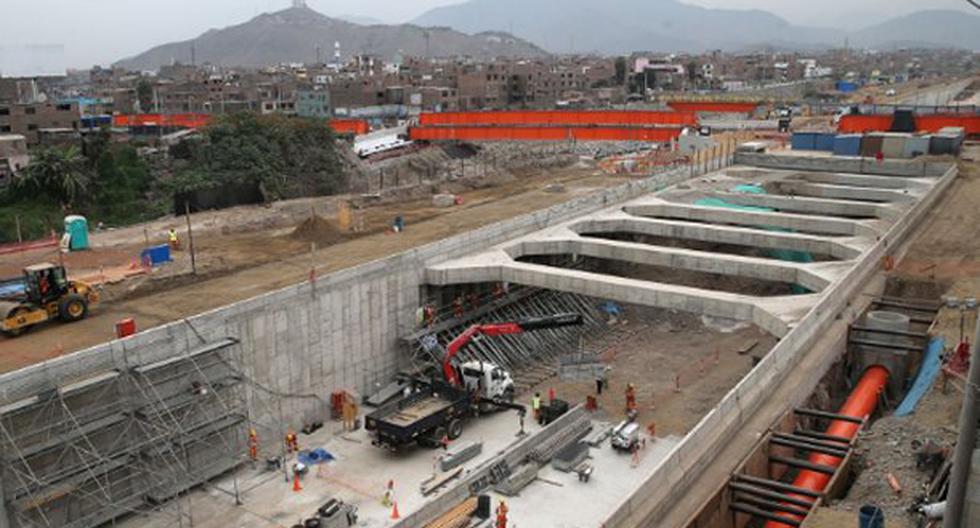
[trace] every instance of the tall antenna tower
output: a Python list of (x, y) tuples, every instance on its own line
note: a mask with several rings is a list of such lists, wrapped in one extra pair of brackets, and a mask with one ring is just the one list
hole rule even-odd
[(292, 4), (293, 8), (305, 8), (307, 7), (306, 2), (305, 0), (292, 0)]

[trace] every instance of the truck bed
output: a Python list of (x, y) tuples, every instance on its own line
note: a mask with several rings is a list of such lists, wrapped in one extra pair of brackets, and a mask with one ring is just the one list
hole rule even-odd
[(402, 426), (406, 426), (416, 422), (423, 418), (442, 411), (454, 404), (449, 400), (430, 395), (423, 399), (403, 409), (398, 410), (383, 419), (392, 424)]
[(365, 416), (365, 429), (375, 432), (375, 445), (394, 447), (417, 441), (429, 435), (440, 426), (445, 426), (452, 417), (461, 416), (469, 411), (471, 404), (471, 397), (467, 392), (441, 382), (429, 382), (418, 387), (418, 391), (390, 403)]

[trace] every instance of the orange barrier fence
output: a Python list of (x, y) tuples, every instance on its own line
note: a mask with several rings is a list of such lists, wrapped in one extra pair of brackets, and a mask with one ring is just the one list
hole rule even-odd
[(669, 101), (667, 104), (674, 110), (682, 112), (701, 112), (724, 113), (753, 113), (760, 103), (746, 102), (706, 101)]
[(920, 131), (936, 132), (945, 127), (963, 127), (968, 136), (980, 135), (980, 115), (965, 115), (943, 114), (925, 115), (916, 117), (916, 125)]
[(329, 123), (332, 129), (338, 134), (347, 134), (360, 135), (367, 134), (370, 128), (368, 122), (364, 120), (354, 119), (332, 119)]
[(422, 126), (410, 128), (409, 135), (411, 140), (457, 140), (480, 141), (629, 141), (666, 142), (678, 138), (682, 128), (617, 127), (601, 126), (578, 127), (574, 126), (446, 126), (432, 127)]
[(617, 111), (613, 110), (591, 111), (532, 110), (528, 111), (447, 112), (439, 113), (421, 113), (420, 124), (425, 126), (440, 125), (657, 125), (686, 125), (693, 126), (698, 124), (696, 115), (692, 112), (634, 111)]
[(212, 116), (208, 114), (184, 113), (180, 114), (119, 114), (113, 116), (113, 127), (166, 127), (189, 128), (195, 129), (207, 126), (212, 121)]
[[(134, 127), (167, 127), (196, 129), (209, 125), (215, 117), (209, 114), (187, 113), (181, 114), (118, 114), (113, 116), (113, 126), (121, 128)], [(337, 134), (352, 134), (359, 135), (368, 133), (370, 128), (367, 121), (356, 119), (334, 119), (329, 122), (330, 126)]]
[(862, 133), (880, 131), (886, 131), (890, 129), (894, 118), (890, 115), (848, 115), (842, 117), (838, 125), (838, 131), (841, 133)]
[[(935, 114), (937, 115), (923, 115), (915, 117), (915, 123), (918, 130), (924, 132), (936, 132), (945, 127), (964, 127), (968, 136), (980, 134), (980, 115)], [(848, 115), (842, 117), (837, 129), (842, 133), (862, 133), (887, 131), (892, 127), (893, 115)]]

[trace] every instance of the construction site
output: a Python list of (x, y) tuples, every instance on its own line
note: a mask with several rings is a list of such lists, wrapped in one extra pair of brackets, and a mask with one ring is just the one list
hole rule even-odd
[[(877, 114), (796, 118), (792, 132), (760, 111), (760, 102), (689, 100), (651, 111), (450, 112), (426, 114), (406, 129), (368, 137), (378, 144), (394, 134), (407, 143), (350, 160), (356, 193), (195, 213), (92, 235), (92, 251), (63, 254), (46, 242), (0, 254), (0, 276), (14, 275), (38, 261), (58, 262), (78, 284), (94, 284), (91, 312), (76, 322), (42, 323), (0, 343), (0, 528), (177, 527), (604, 527), (744, 528), (868, 526), (980, 526), (980, 459), (977, 455), (977, 295), (980, 291), (980, 247), (975, 230), (980, 189), (980, 113), (945, 109), (882, 107)], [(140, 251), (175, 228), (189, 244), (159, 268), (141, 262)], [(118, 338), (123, 320), (136, 327)]]

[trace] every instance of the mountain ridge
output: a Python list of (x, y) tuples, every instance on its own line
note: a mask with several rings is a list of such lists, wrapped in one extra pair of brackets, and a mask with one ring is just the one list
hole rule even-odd
[(233, 67), (262, 67), (285, 62), (315, 62), (318, 45), (323, 59), (333, 51), (333, 42), (340, 42), (343, 55), (368, 54), (391, 58), (397, 55), (434, 56), (448, 56), (465, 55), (483, 58), (502, 57), (533, 57), (545, 55), (545, 51), (530, 43), (499, 31), (484, 31), (467, 34), (448, 28), (425, 28), (412, 24), (390, 25), (362, 25), (327, 16), (307, 7), (295, 7), (275, 12), (261, 14), (245, 22), (218, 29), (211, 29), (192, 39), (159, 45), (139, 54), (116, 61), (116, 66), (137, 70), (152, 70), (175, 61), (190, 63), (192, 47), (197, 62)]
[(838, 47), (849, 39), (855, 46), (886, 47), (895, 42), (920, 42), (929, 47), (959, 47), (976, 50), (980, 48), (980, 17), (957, 11), (945, 10), (927, 10), (890, 19), (856, 31), (794, 25), (777, 16), (762, 10), (714, 9), (685, 4), (676, 0), (605, 0), (598, 11), (593, 0), (470, 0), (464, 3), (434, 8), (410, 21), (421, 26), (438, 25), (468, 32), (480, 31), (488, 28), (509, 29), (511, 33), (538, 45), (550, 52), (596, 52), (608, 54), (620, 54), (634, 51), (685, 52), (702, 52), (718, 49), (732, 51), (763, 46), (771, 42), (794, 42), (801, 49)]

